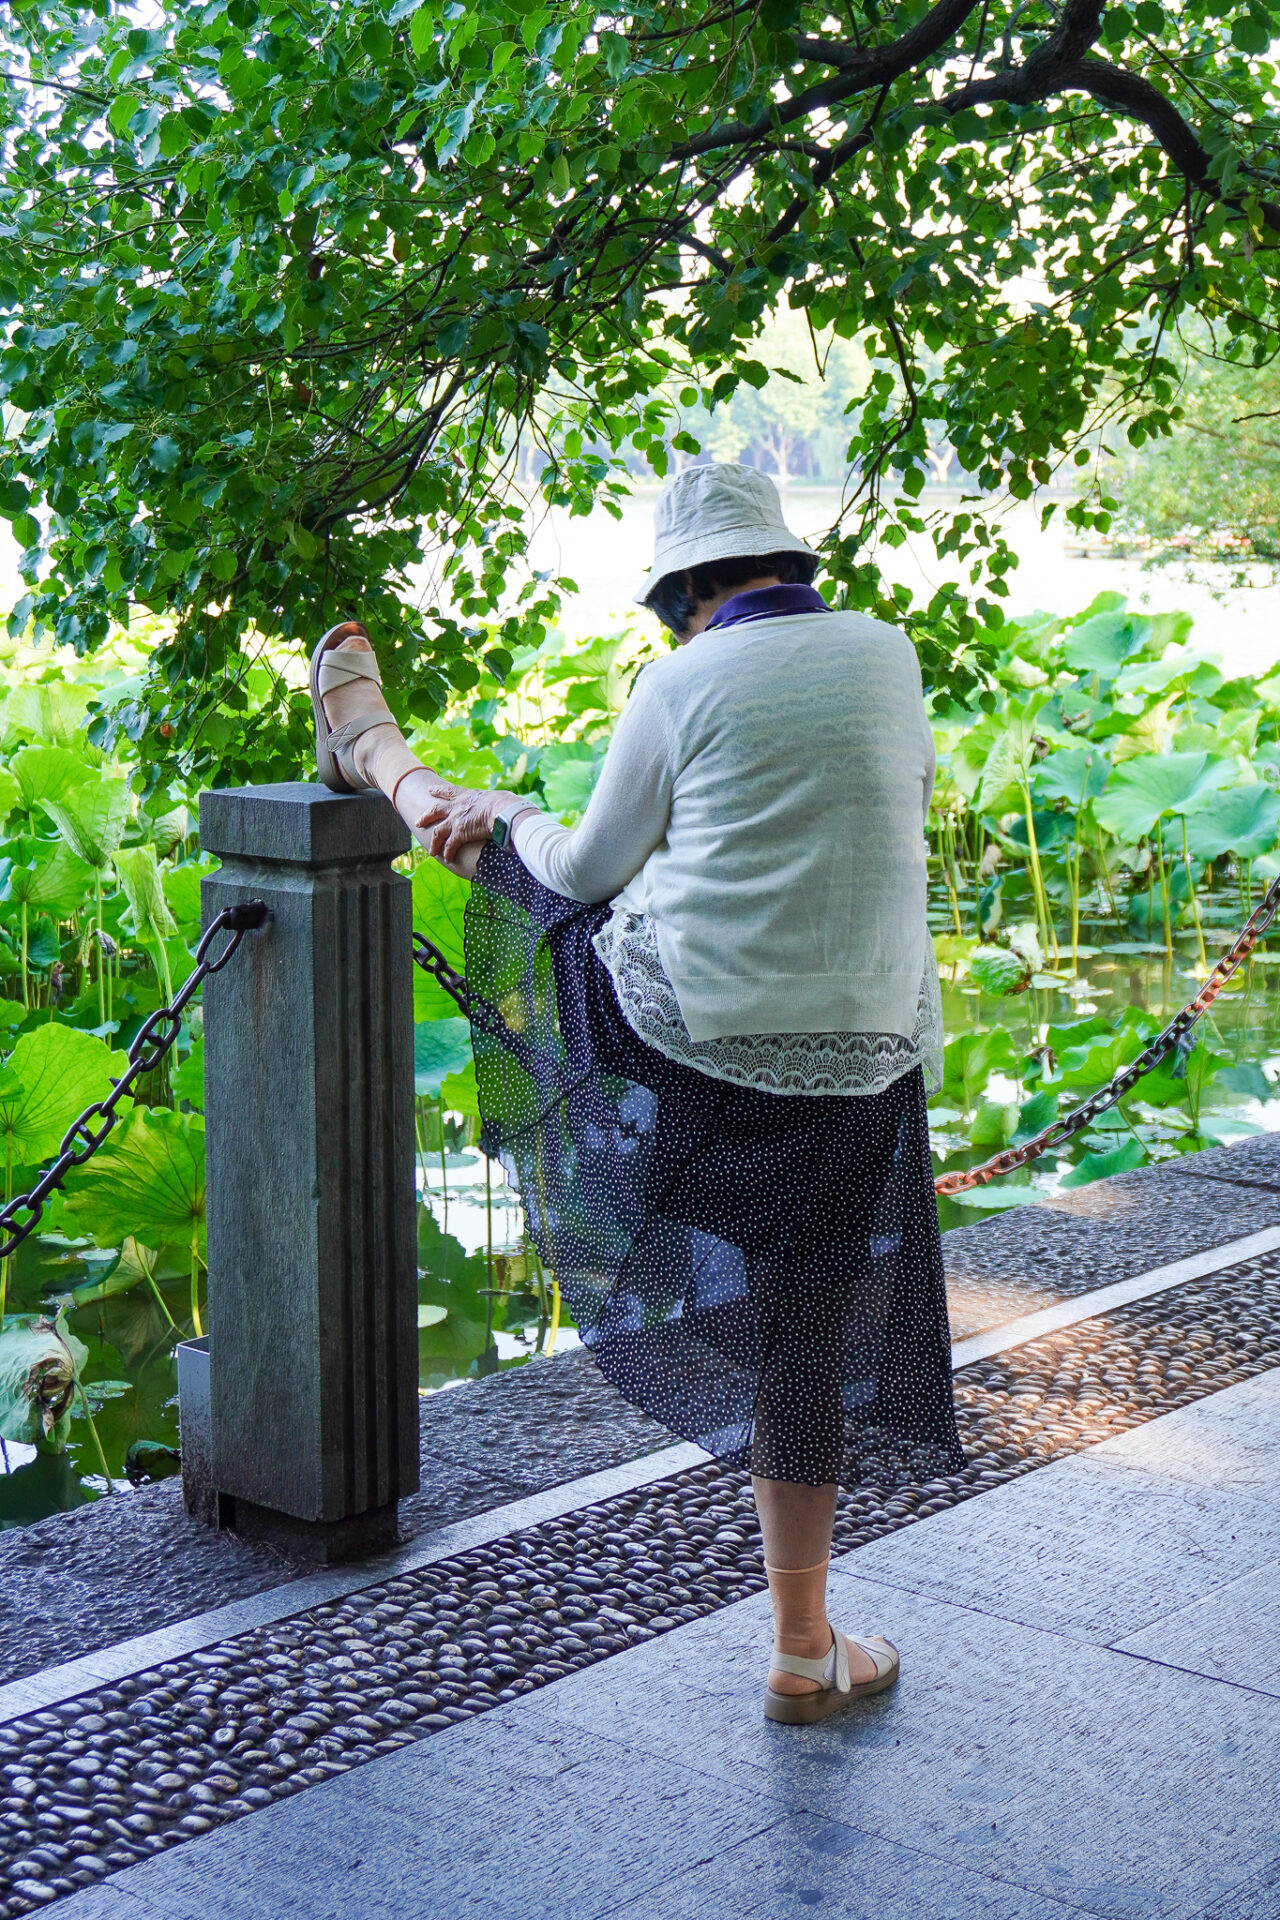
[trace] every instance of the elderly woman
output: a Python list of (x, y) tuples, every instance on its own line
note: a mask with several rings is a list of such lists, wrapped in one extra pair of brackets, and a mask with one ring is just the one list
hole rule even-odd
[(937, 1085), (942, 1017), (926, 913), (924, 823), (936, 763), (915, 653), (903, 633), (857, 614), (830, 610), (812, 585), (817, 560), (785, 526), (775, 487), (752, 468), (711, 464), (682, 472), (658, 499), (653, 567), (639, 595), (679, 644), (637, 676), (582, 822), (570, 831), (518, 794), (451, 789), (415, 759), (384, 707), (367, 638), (352, 622), (324, 636), (311, 667), (320, 772), (336, 788), (381, 787), (432, 854), (475, 880), (467, 912), (466, 955), (485, 1151), (500, 1157), (520, 1191), (529, 1229), (604, 1376), (676, 1433), (752, 1474), (776, 1626), (763, 1710), (777, 1722), (813, 1723), (896, 1680), (899, 1654), (885, 1638), (834, 1631), (824, 1605), (837, 1489), (925, 1480), (963, 1465), (952, 1405), (945, 1292), (927, 1135), (926, 1096)]

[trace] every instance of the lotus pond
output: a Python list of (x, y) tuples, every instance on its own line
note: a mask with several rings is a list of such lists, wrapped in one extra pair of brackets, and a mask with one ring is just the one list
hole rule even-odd
[[(1185, 1001), (1280, 865), (1280, 679), (1230, 681), (1182, 616), (1143, 617), (1107, 595), (1070, 620), (1039, 616), (994, 635), (996, 667), (971, 703), (933, 711), (940, 765), (930, 824), (930, 920), (941, 969), (947, 1037), (945, 1085), (930, 1104), (937, 1170), (965, 1166), (1035, 1132), (1113, 1076)], [(129, 761), (130, 702), (140, 655), (126, 636), (104, 657), (77, 663), (11, 641), (0, 656), (0, 1106), (7, 1197), (25, 1191), (81, 1108), (105, 1092), (138, 1026), (190, 969), (204, 872), (182, 786), (145, 792)], [(194, 1005), (173, 1058), (150, 1078), (125, 1119), (0, 1273), (0, 1526), (19, 1525), (177, 1470), (174, 1344), (201, 1327), (205, 1285), (202, 1032)], [(477, 1150), (475, 1088), (465, 1025), (441, 988), (415, 978), (420, 1388), (429, 1393), (575, 1341), (554, 1282), (523, 1239), (517, 1204)], [(1198, 1029), (1195, 1045), (1165, 1063), (1065, 1151), (940, 1212), (944, 1229), (1094, 1179), (1280, 1125), (1279, 951), (1263, 945)], [(576, 647), (555, 636), (516, 662), (504, 685), (482, 677), (444, 721), (416, 730), (421, 756), (451, 779), (525, 790), (569, 822), (581, 813), (643, 643), (626, 632)], [(416, 924), (459, 965), (465, 886), (425, 859), (412, 867)], [(240, 692), (249, 705), (300, 679), (297, 662), (267, 650)]]

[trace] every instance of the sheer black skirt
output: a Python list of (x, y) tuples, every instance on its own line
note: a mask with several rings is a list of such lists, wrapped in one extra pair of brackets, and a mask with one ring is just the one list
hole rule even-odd
[(486, 848), (466, 912), (466, 959), (484, 1151), (499, 1160), (521, 1197), (528, 1229), (603, 1374), (632, 1402), (724, 1461), (768, 1477), (817, 1485), (903, 1484), (955, 1471), (965, 1463), (954, 1420), (945, 1288), (929, 1151), (923, 1076), (918, 1067), (878, 1095), (786, 1095), (740, 1088), (668, 1059), (637, 1037), (621, 1015), (609, 973), (590, 944), (610, 908), (579, 905), (540, 886), (514, 854)]

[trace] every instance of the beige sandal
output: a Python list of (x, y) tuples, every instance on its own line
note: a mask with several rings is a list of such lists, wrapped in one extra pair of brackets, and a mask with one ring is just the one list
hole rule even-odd
[(396, 723), (389, 711), (361, 716), (331, 729), (324, 711), (322, 695), (362, 678), (383, 685), (375, 656), (371, 653), (347, 651), (336, 655), (332, 651), (340, 642), (357, 634), (368, 637), (360, 623), (347, 620), (329, 630), (317, 645), (311, 657), (309, 683), (315, 723), (317, 768), (322, 782), (333, 792), (350, 793), (369, 790), (370, 784), (360, 778), (349, 755), (345, 766), (339, 760), (362, 734), (377, 727)]
[[(833, 1649), (821, 1660), (783, 1654), (775, 1648), (771, 1658), (771, 1668), (820, 1682), (823, 1691), (798, 1695), (779, 1694), (766, 1685), (764, 1711), (766, 1719), (786, 1724), (810, 1724), (823, 1720), (857, 1700), (884, 1691), (897, 1681), (900, 1665), (898, 1651), (883, 1636), (847, 1636), (833, 1628)], [(876, 1671), (874, 1679), (855, 1684), (851, 1682), (850, 1647), (856, 1647), (873, 1661)]]

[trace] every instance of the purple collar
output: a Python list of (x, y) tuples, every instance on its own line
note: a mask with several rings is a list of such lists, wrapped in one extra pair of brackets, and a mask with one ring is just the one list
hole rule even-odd
[(704, 631), (708, 632), (763, 619), (830, 610), (822, 597), (812, 586), (792, 582), (737, 593), (725, 602), (708, 623)]

